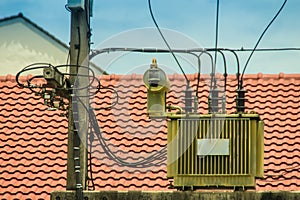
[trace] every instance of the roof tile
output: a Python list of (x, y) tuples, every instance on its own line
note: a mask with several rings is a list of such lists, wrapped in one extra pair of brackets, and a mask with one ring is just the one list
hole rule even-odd
[[(7, 199), (16, 198), (48, 198), (52, 190), (65, 190), (66, 182), (67, 148), (67, 121), (64, 117), (60, 117), (60, 111), (49, 111), (40, 98), (35, 96), (28, 90), (17, 87), (14, 76), (0, 77), (0, 103), (2, 107), (0, 111), (0, 140), (3, 147), (0, 151), (0, 196)], [(257, 180), (257, 190), (300, 190), (300, 156), (300, 145), (298, 133), (300, 129), (300, 74), (285, 74), (281, 73), (277, 75), (269, 75), (261, 74), (244, 76), (244, 84), (247, 91), (247, 112), (254, 111), (260, 114), (265, 123), (265, 158), (264, 162), (265, 174), (264, 180)], [(146, 114), (147, 102), (146, 89), (142, 82), (142, 75), (101, 75), (101, 86), (111, 86), (118, 92), (119, 98), (118, 104), (110, 109), (104, 109), (115, 102), (117, 96), (112, 91), (103, 89), (92, 101), (92, 107), (104, 108), (96, 112), (102, 134), (111, 150), (117, 156), (129, 162), (134, 162), (150, 155), (162, 149), (167, 144), (167, 128), (165, 119), (149, 119)], [(162, 162), (155, 166), (143, 168), (134, 168), (122, 166), (111, 160), (95, 139), (93, 143), (92, 163), (93, 173), (97, 190), (167, 190), (169, 182), (166, 178), (166, 163)], [(183, 100), (186, 81), (181, 75), (175, 74), (169, 77), (172, 86), (167, 96), (167, 102), (183, 106)], [(199, 90), (199, 112), (207, 113), (207, 99), (209, 87), (203, 80), (209, 80), (209, 76), (202, 75)], [(229, 113), (235, 112), (235, 92), (237, 83), (233, 74), (228, 79), (227, 103), (226, 108)], [(191, 80), (191, 86), (196, 90), (197, 74), (187, 75)], [(218, 75), (218, 79), (222, 80), (222, 76)], [(20, 77), (25, 81), (27, 77)], [(220, 86), (224, 84), (220, 80)]]

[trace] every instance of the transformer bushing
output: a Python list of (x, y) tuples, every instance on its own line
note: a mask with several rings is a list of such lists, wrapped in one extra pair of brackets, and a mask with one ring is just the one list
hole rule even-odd
[(219, 97), (220, 90), (215, 88), (210, 92), (211, 94), (210, 93), (209, 104), (209, 111), (210, 113), (214, 113), (218, 112), (220, 108), (219, 107), (219, 102), (222, 98)]
[(185, 112), (187, 113), (191, 113), (193, 110), (192, 101), (193, 103), (194, 99), (192, 96), (193, 91), (191, 89), (188, 84), (187, 87), (185, 91), (185, 99), (184, 97), (185, 103)]
[(245, 94), (247, 91), (245, 89), (241, 88), (240, 87), (237, 91), (236, 104), (236, 108), (238, 113), (244, 113), (245, 111), (245, 100), (246, 102)]

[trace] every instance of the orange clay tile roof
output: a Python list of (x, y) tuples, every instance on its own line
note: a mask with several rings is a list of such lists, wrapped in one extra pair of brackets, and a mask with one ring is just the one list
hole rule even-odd
[[(55, 190), (65, 190), (66, 183), (67, 149), (67, 119), (60, 116), (61, 111), (49, 111), (43, 104), (43, 100), (26, 89), (22, 89), (17, 86), (14, 76), (9, 75), (0, 77), (0, 138), (1, 142), (0, 157), (0, 196), (5, 199), (18, 198), (44, 199), (49, 198), (50, 193)], [(260, 114), (265, 123), (265, 158), (264, 162), (265, 172), (265, 180), (257, 180), (257, 190), (273, 190), (300, 191), (300, 74), (282, 74), (276, 75), (267, 75), (263, 74), (251, 75), (245, 75), (244, 84), (247, 91), (246, 112), (254, 111)], [(162, 119), (149, 119), (146, 114), (146, 89), (143, 85), (141, 75), (109, 75), (101, 77), (101, 85), (114, 87), (119, 95), (119, 103), (110, 110), (100, 110), (96, 112), (100, 128), (109, 148), (118, 156), (130, 162), (146, 156), (161, 149), (167, 144), (166, 121)], [(166, 163), (161, 163), (154, 167), (137, 169), (121, 166), (110, 160), (96, 140), (93, 142), (92, 165), (94, 182), (97, 190), (153, 190), (166, 191), (169, 183), (166, 177)], [(183, 106), (183, 92), (185, 88), (185, 82), (181, 75), (170, 75), (171, 88), (167, 96), (167, 102)], [(112, 91), (103, 89), (91, 102), (94, 107), (100, 107), (104, 108), (114, 102), (116, 96)], [(227, 103), (226, 107), (229, 114), (235, 112), (235, 92), (237, 83), (234, 75), (229, 75), (228, 82)], [(207, 99), (209, 87), (204, 82), (205, 77), (201, 79), (199, 90), (199, 112), (207, 113)], [(196, 89), (197, 75), (189, 75), (193, 89)], [(25, 80), (29, 77), (21, 77)]]

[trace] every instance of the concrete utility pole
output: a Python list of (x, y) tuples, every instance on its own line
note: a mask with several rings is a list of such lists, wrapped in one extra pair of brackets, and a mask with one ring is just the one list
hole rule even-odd
[(81, 90), (76, 90), (76, 88), (81, 88), (87, 86), (89, 82), (89, 77), (77, 76), (75, 75), (88, 75), (88, 69), (79, 66), (88, 66), (89, 62), (90, 40), (90, 26), (89, 28), (90, 15), (89, 10), (90, 0), (85, 0), (84, 9), (80, 8), (70, 8), (71, 12), (71, 29), (70, 52), (70, 74), (73, 74), (70, 78), (71, 85), (74, 85), (73, 96), (69, 104), (68, 129), (68, 146), (67, 179), (67, 190), (75, 190), (82, 186), (82, 191), (87, 189), (86, 181), (87, 183), (87, 145), (88, 121), (88, 114), (85, 108), (89, 108), (88, 88)]

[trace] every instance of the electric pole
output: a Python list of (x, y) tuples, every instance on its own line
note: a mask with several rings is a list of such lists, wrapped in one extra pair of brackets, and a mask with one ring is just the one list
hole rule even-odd
[[(74, 88), (69, 102), (68, 123), (68, 145), (67, 178), (67, 190), (86, 190), (87, 186), (86, 184), (87, 180), (87, 147), (88, 123), (89, 121), (88, 116), (89, 100), (88, 96), (89, 92), (87, 87), (89, 83), (88, 73), (89, 74), (88, 69), (80, 66), (88, 67), (89, 62), (90, 40), (90, 0), (74, 1), (69, 1), (68, 5), (71, 11), (70, 53), (70, 83)], [(78, 3), (82, 2), (81, 6), (75, 5), (74, 7), (74, 2)], [(83, 88), (85, 89), (78, 89)]]

